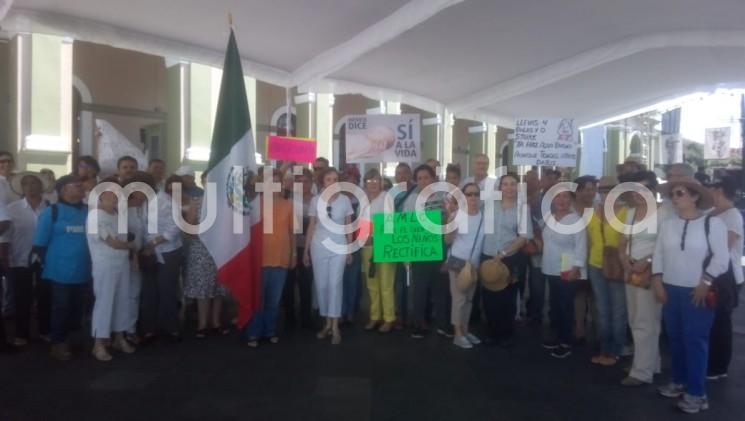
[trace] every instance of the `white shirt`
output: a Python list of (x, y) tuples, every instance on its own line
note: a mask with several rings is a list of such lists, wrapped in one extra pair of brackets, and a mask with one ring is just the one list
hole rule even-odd
[[(488, 190), (491, 191), (497, 190), (498, 186), (495, 184), (499, 181), (493, 177), (488, 176), (477, 183), (478, 186), (481, 191), (485, 191), (486, 187), (492, 187)], [(458, 187), (462, 189), (466, 184), (475, 182), (475, 176), (465, 178)], [(487, 186), (487, 181), (491, 184)]]
[(38, 217), (47, 205), (43, 200), (35, 210), (29, 205), (28, 201), (24, 198), (13, 202), (7, 206), (8, 213), (11, 223), (9, 230), (10, 247), (9, 252), (9, 259), (10, 267), (28, 267), (28, 263), (29, 255), (33, 245), (33, 238), (36, 228)]
[[(708, 253), (708, 249), (704, 225), (706, 217), (702, 215), (696, 219), (687, 221), (677, 216), (664, 221), (658, 237), (653, 258), (653, 273), (662, 275), (663, 282), (670, 285), (691, 288), (697, 287), (704, 273), (703, 263)], [(706, 270), (709, 276), (715, 278), (728, 270), (730, 256), (727, 245), (727, 229), (720, 218), (710, 218), (709, 242), (711, 246), (712, 258)], [(686, 235), (683, 237), (684, 229)]]
[(111, 238), (126, 242), (127, 238), (127, 233), (118, 233), (118, 213), (109, 213), (101, 209), (93, 209), (89, 211), (88, 218), (97, 217), (97, 232), (89, 230), (90, 226), (86, 225), (87, 241), (91, 256), (91, 260), (94, 268), (104, 268), (112, 263), (119, 262), (126, 262), (130, 251), (126, 249), (115, 249), (106, 243), (107, 238)]
[(457, 233), (453, 242), (450, 248), (450, 255), (464, 260), (468, 260), (476, 267), (479, 263), (484, 240), (484, 226), (483, 213), (479, 211), (476, 215), (470, 215), (459, 209), (456, 216), (456, 221), (458, 222)]
[[(0, 202), (0, 222), (10, 221), (10, 218), (6, 208), (6, 205)], [(11, 228), (9, 227), (4, 233), (0, 235), (0, 243), (5, 243), (10, 242), (10, 234)]]
[(344, 225), (346, 216), (352, 216), (354, 213), (351, 203), (348, 197), (340, 193), (335, 200), (327, 204), (327, 209), (317, 209), (320, 196), (316, 196), (311, 200), (310, 207), (308, 211), (308, 215), (316, 218), (315, 230), (313, 234), (312, 243), (321, 244), (327, 238), (339, 245), (347, 244), (346, 234), (332, 232), (327, 229), (321, 221), (318, 212), (324, 212), (327, 217), (330, 210), (331, 220), (338, 225)]
[(12, 202), (16, 201), (21, 198), (11, 190), (9, 182), (5, 176), (0, 175), (0, 203), (6, 206)]
[[(631, 259), (635, 260), (639, 260), (651, 257), (654, 253), (657, 237), (660, 232), (662, 224), (666, 218), (664, 209), (660, 207), (656, 209), (657, 225), (657, 230), (654, 234), (647, 230), (631, 235), (631, 225), (634, 224), (634, 220), (636, 209), (631, 207), (627, 213), (625, 224), (629, 225), (625, 234), (627, 241), (627, 252)], [(636, 224), (638, 224), (642, 221), (637, 221)]]
[(155, 247), (156, 256), (159, 263), (164, 264), (165, 262), (162, 256), (165, 253), (171, 252), (182, 247), (182, 242), (181, 231), (174, 221), (172, 214), (172, 197), (163, 191), (159, 191), (157, 195), (158, 212), (157, 223), (157, 234), (148, 234), (148, 240), (152, 240), (160, 235), (166, 240)]
[(735, 279), (737, 284), (741, 284), (745, 281), (742, 268), (743, 246), (743, 219), (740, 211), (736, 208), (732, 208), (716, 216), (724, 222), (728, 232), (733, 232), (739, 236), (733, 247), (730, 250), (730, 257)]
[[(586, 271), (587, 251), (587, 233), (585, 228), (573, 234), (565, 234), (556, 232), (547, 224), (543, 231), (543, 237), (544, 245), (542, 259), (542, 271), (545, 275), (556, 276), (561, 276), (561, 271), (562, 257), (572, 265), (580, 268), (580, 278), (587, 279)], [(576, 213), (572, 212), (557, 222), (562, 225), (571, 225), (582, 218)]]

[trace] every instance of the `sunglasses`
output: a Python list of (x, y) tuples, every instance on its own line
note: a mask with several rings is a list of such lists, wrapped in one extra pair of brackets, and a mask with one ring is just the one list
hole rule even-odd
[(379, 180), (374, 178), (369, 179), (365, 180), (366, 183), (379, 183)]
[(327, 206), (326, 210), (327, 212), (327, 216), (328, 214), (329, 219), (332, 219), (332, 208), (331, 206)]
[(480, 193), (478, 192), (470, 192), (463, 194), (467, 197), (479, 197)]
[(669, 197), (672, 198), (676, 197), (680, 198), (688, 195), (688, 192), (685, 190), (674, 190), (670, 192)]

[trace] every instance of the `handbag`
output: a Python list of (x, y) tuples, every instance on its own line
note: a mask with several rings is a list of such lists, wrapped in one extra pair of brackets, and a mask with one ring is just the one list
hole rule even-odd
[[(635, 287), (646, 289), (650, 289), (651, 287), (652, 268), (650, 263), (648, 262), (645, 269), (640, 272), (634, 272), (633, 270), (629, 273), (627, 275), (625, 279), (625, 283)], [(633, 242), (633, 234), (630, 233), (628, 243), (628, 254), (630, 256)]]
[(623, 282), (624, 278), (624, 272), (619, 253), (618, 247), (606, 245), (606, 240), (604, 232), (605, 230), (605, 223), (601, 218), (601, 235), (603, 242), (603, 264), (602, 269), (603, 277), (607, 280), (615, 282)]
[[(462, 291), (469, 289), (472, 285), (476, 283), (478, 274), (476, 270), (471, 263), (470, 260), (463, 259), (453, 256), (451, 251), (446, 263), (448, 270), (458, 273), (456, 280), (456, 286)], [(469, 256), (472, 256), (474, 251), (483, 222), (483, 213), (482, 213), (479, 224)]]

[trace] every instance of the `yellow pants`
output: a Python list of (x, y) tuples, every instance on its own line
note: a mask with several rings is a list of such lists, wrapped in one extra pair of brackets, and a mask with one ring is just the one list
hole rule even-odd
[(386, 322), (392, 322), (396, 320), (394, 298), (394, 288), (396, 263), (375, 263), (375, 277), (368, 276), (373, 247), (369, 246), (362, 249), (362, 271), (365, 278), (370, 299), (370, 320), (375, 321), (382, 320)]

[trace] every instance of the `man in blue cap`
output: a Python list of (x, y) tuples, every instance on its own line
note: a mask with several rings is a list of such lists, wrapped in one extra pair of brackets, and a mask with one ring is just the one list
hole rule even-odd
[(69, 332), (79, 328), (83, 314), (83, 300), (85, 292), (85, 284), (91, 280), (91, 264), (86, 235), (86, 223), (88, 208), (83, 203), (84, 193), (80, 179), (73, 175), (65, 175), (55, 183), (60, 202), (45, 209), (39, 217), (33, 243), (32, 261), (41, 260), (43, 265), (42, 278), (51, 283), (52, 297), (51, 326), (52, 358), (64, 361), (72, 358), (67, 339)]

